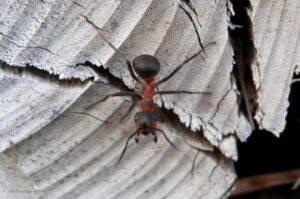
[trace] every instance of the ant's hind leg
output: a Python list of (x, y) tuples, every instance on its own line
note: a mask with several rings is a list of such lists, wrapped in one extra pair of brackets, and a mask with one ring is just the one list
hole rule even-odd
[(131, 105), (125, 114), (121, 117), (120, 121), (124, 121), (123, 120), (135, 107), (141, 99), (140, 96), (132, 96), (133, 100), (132, 98), (132, 104)]

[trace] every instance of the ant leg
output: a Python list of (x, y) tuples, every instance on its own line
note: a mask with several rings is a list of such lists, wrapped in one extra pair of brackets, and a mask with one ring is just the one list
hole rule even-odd
[(209, 43), (202, 48), (202, 49), (192, 56), (187, 59), (182, 63), (177, 66), (174, 70), (173, 72), (172, 72), (167, 76), (161, 80), (157, 81), (159, 82), (154, 83), (155, 87), (162, 83), (166, 82), (168, 80), (177, 72), (181, 69), (184, 65), (185, 64), (194, 58), (199, 54), (208, 46), (217, 43), (215, 42), (211, 42)]
[(119, 92), (111, 94), (110, 94), (106, 96), (100, 100), (88, 106), (86, 109), (89, 109), (93, 106), (106, 100), (110, 97), (119, 96), (129, 96), (136, 95), (140, 95), (139, 92), (128, 92), (124, 91), (126, 92)]
[(157, 131), (161, 132), (169, 144), (178, 151), (179, 151), (175, 145), (169, 140), (165, 133), (165, 132), (160, 129), (152, 127), (155, 131)]
[[(110, 120), (104, 120), (97, 117), (91, 114), (83, 112), (70, 112), (72, 113), (81, 115), (85, 115), (90, 117), (100, 122), (108, 124), (115, 128), (116, 128), (116, 127), (117, 123), (109, 121)], [(126, 131), (126, 129), (119, 127), (117, 127), (120, 131)]]
[(134, 97), (131, 105), (125, 114), (121, 117), (120, 121), (124, 121), (123, 120), (133, 109), (138, 103), (138, 101), (142, 100), (141, 99), (135, 98)]
[(126, 59), (126, 64), (130, 73), (131, 77), (137, 82), (141, 84), (142, 83), (134, 73), (132, 67), (132, 66), (129, 60)]
[(118, 165), (123, 157), (127, 149), (128, 144), (131, 139), (136, 135), (138, 134), (138, 133), (141, 129), (140, 127), (139, 129), (130, 135), (127, 140), (124, 148), (118, 161), (116, 165)]
[(200, 92), (194, 91), (196, 92), (190, 91), (178, 90), (175, 90), (171, 91), (158, 91), (154, 92), (154, 95), (159, 94), (212, 94), (209, 92)]
[(105, 38), (101, 32), (102, 30), (91, 21), (85, 16), (81, 14), (82, 18), (83, 16), (87, 22), (92, 25), (92, 26), (97, 32), (104, 41), (108, 43), (108, 45), (118, 53), (125, 59), (126, 63), (127, 66), (131, 76), (136, 82), (141, 83), (142, 83), (134, 73), (132, 67), (132, 66), (129, 60), (121, 53), (119, 51), (114, 45)]

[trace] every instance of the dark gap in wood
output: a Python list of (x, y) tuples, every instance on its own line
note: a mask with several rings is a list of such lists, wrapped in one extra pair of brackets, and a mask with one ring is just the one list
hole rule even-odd
[(90, 62), (86, 61), (85, 63), (79, 63), (73, 67), (83, 66), (81, 67), (87, 67), (94, 71), (100, 78), (98, 79), (100, 80), (95, 80), (95, 77), (90, 77), (83, 80), (82, 79), (73, 77), (69, 79), (61, 79), (60, 80), (59, 75), (54, 74), (50, 74), (48, 71), (37, 68), (35, 66), (29, 65), (29, 64), (24, 67), (18, 66), (12, 66), (7, 64), (3, 62), (0, 62), (0, 70), (21, 77), (26, 74), (40, 79), (40, 81), (49, 81), (47, 82), (58, 84), (59, 86), (68, 87), (74, 87), (83, 86), (87, 84), (87, 83), (91, 81), (97, 83), (104, 84), (108, 84), (121, 90), (134, 91), (125, 86), (125, 84), (120, 79), (112, 75), (109, 71), (109, 69), (104, 69), (102, 65), (100, 66), (95, 65)]
[[(285, 172), (294, 169), (300, 169), (300, 159), (294, 155), (299, 149), (299, 142), (300, 136), (299, 132), (300, 126), (300, 103), (299, 105), (300, 97), (299, 93), (300, 91), (300, 83), (292, 83), (289, 99), (289, 103), (288, 114), (286, 118), (287, 122), (284, 132), (280, 134), (280, 139), (266, 131), (258, 130), (254, 131), (251, 136), (247, 141), (247, 143), (238, 143), (239, 159), (235, 165), (237, 173), (240, 177), (245, 177), (266, 174), (273, 172)], [(292, 184), (278, 187), (273, 186), (261, 191), (254, 192), (249, 194), (233, 198), (238, 199), (256, 199), (260, 195), (264, 195), (267, 193), (271, 193), (275, 196), (282, 194), (291, 195), (295, 194), (295, 190), (291, 190)], [(274, 190), (278, 190), (278, 192), (274, 194)], [(298, 187), (298, 194), (300, 194), (300, 190)], [(272, 183), (273, 179), (271, 181), (266, 183)], [(296, 74), (293, 78), (297, 78)], [(287, 196), (282, 198), (288, 198)]]
[[(176, 114), (171, 110), (169, 110), (163, 107), (162, 107), (160, 108), (164, 116), (165, 119), (166, 117), (166, 121), (165, 122), (170, 124), (172, 124), (170, 125), (179, 131), (175, 133), (179, 135), (184, 135), (178, 132), (184, 132), (187, 128), (180, 120), (179, 116)], [(188, 136), (192, 136), (192, 134), (196, 134), (197, 139), (206, 139), (203, 136), (203, 131), (202, 129), (196, 132), (192, 132), (194, 131), (189, 130), (189, 132), (185, 133), (183, 133), (187, 135)], [(159, 123), (159, 125), (164, 125), (160, 123)]]
[(26, 74), (26, 75), (30, 75), (39, 79), (42, 81), (46, 81), (54, 83), (59, 85), (60, 86), (64, 86), (68, 87), (72, 86), (76, 87), (79, 86), (83, 86), (94, 79), (93, 77), (82, 80), (79, 78), (75, 78), (73, 77), (69, 79), (61, 79), (60, 80), (59, 75), (51, 74), (48, 71), (36, 68), (36, 67), (31, 65), (27, 65), (24, 67), (16, 66), (12, 66), (7, 64), (1, 61), (0, 66), (0, 70), (4, 71), (8, 73), (12, 73), (14, 75), (21, 77)]
[(94, 82), (103, 84), (106, 84), (116, 88), (122, 91), (134, 91), (133, 89), (129, 89), (124, 83), (123, 80), (113, 75), (109, 72), (109, 68), (106, 68), (106, 69), (102, 66), (99, 67), (87, 61), (83, 64), (80, 65), (82, 65), (90, 68), (102, 78), (106, 80), (106, 82), (105, 83), (103, 82), (94, 81)]
[(253, 81), (251, 69), (251, 65), (254, 61), (257, 52), (252, 39), (253, 37), (253, 29), (251, 21), (247, 13), (247, 9), (252, 9), (250, 2), (248, 1), (231, 0), (235, 14), (234, 16), (230, 17), (231, 22), (233, 28), (229, 30), (230, 39), (233, 46), (235, 56), (234, 56), (236, 63), (233, 69), (233, 73), (237, 80), (237, 84), (238, 88), (241, 92), (241, 100), (240, 109), (242, 113), (246, 115), (252, 128), (253, 129), (258, 128), (253, 119), (253, 115), (258, 106), (256, 102), (257, 96), (257, 92)]

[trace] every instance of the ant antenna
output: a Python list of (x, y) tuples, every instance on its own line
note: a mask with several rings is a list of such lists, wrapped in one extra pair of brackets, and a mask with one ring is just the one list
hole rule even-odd
[(166, 135), (165, 132), (160, 129), (152, 127), (152, 129), (155, 129), (153, 130), (158, 131), (162, 133), (164, 137), (170, 145), (178, 151), (179, 151), (177, 147), (172, 143)]
[(130, 135), (127, 140), (125, 146), (119, 159), (116, 165), (118, 165), (122, 159), (127, 149), (128, 144), (131, 139), (143, 128), (139, 128), (139, 129)]

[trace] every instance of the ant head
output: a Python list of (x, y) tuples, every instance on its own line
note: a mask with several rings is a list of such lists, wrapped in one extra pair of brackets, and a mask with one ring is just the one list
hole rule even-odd
[(156, 113), (151, 111), (139, 111), (141, 112), (137, 112), (134, 117), (135, 122), (139, 122), (142, 128), (146, 128), (151, 127), (151, 122), (156, 122), (157, 120)]
[[(149, 55), (141, 55), (135, 58), (134, 59), (132, 64), (133, 64), (134, 71), (138, 74), (139, 77), (143, 78), (147, 83), (150, 80), (151, 83), (154, 79), (152, 78), (159, 72), (160, 68), (160, 64), (158, 60), (158, 59), (153, 56)], [(148, 81), (147, 80), (148, 78)]]

